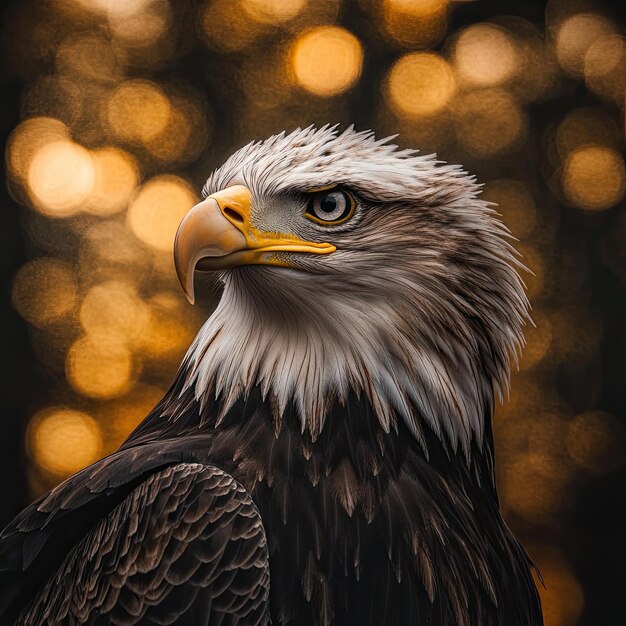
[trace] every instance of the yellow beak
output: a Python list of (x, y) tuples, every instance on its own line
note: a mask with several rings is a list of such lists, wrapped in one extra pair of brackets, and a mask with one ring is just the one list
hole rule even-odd
[(288, 263), (275, 257), (277, 252), (304, 252), (318, 254), (329, 254), (337, 249), (331, 244), (306, 241), (292, 235), (288, 237), (277, 233), (259, 231), (250, 222), (251, 194), (247, 187), (236, 184), (210, 196), (192, 208), (183, 219), (177, 231), (174, 247), (174, 260), (177, 274), (182, 287), (191, 304), (195, 302), (194, 287), (194, 272), (197, 268), (201, 270), (216, 270), (251, 264), (260, 264), (289, 267)]

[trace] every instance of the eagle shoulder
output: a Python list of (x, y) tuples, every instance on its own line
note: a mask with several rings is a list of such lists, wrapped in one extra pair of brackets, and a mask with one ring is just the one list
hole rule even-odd
[(257, 509), (247, 492), (232, 476), (213, 466), (199, 463), (180, 463), (164, 467), (147, 477), (104, 517), (97, 522), (68, 553), (54, 573), (20, 614), (16, 624), (37, 625), (65, 623), (158, 624), (184, 623), (261, 625), (269, 622), (269, 567), (265, 532)]

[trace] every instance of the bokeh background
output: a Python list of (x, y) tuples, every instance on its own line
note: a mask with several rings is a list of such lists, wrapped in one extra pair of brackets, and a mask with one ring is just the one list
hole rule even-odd
[(6, 184), (0, 205), (1, 341), (0, 524), (9, 520), (18, 509), (77, 470), (115, 449), (165, 391), (185, 350), (214, 303), (208, 295), (198, 308), (190, 308), (178, 287), (171, 258), (174, 233), (181, 218), (195, 202), (206, 175), (234, 149), (255, 138), (299, 126), (337, 122), (375, 129), (379, 136), (400, 133), (398, 142), (465, 165), (485, 183), (484, 195), (497, 204), (532, 272), (526, 277), (536, 326), (527, 331), (528, 346), (512, 381), (511, 399), (495, 416), (499, 484), (505, 516), (543, 571), (545, 616), (547, 626), (608, 626), (626, 624), (626, 429), (625, 418), (626, 234), (624, 142), (624, 90), (626, 82), (625, 5), (575, 0), (501, 0), (466, 2), (435, 0), (22, 0), (8, 4), (3, 12), (0, 126), (5, 145)]

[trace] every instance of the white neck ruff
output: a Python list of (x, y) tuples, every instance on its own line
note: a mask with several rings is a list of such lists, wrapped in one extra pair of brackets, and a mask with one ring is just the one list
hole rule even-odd
[[(205, 404), (211, 393), (222, 401), (222, 415), (242, 396), (246, 397), (257, 384), (264, 397), (272, 398), (279, 420), (291, 402), (300, 416), (303, 432), (308, 429), (314, 440), (323, 428), (326, 416), (335, 401), (344, 402), (350, 392), (366, 395), (383, 429), (388, 432), (402, 418), (417, 440), (424, 446), (423, 422), (455, 450), (460, 446), (468, 457), (472, 439), (481, 442), (485, 418), (489, 419), (493, 396), (492, 381), (479, 371), (475, 356), (469, 353), (466, 345), (457, 350), (437, 336), (422, 335), (418, 318), (409, 325), (392, 304), (380, 302), (365, 311), (358, 309), (363, 304), (347, 295), (315, 290), (316, 320), (302, 325), (302, 311), (294, 311), (282, 302), (283, 319), (268, 324), (268, 311), (259, 306), (261, 288), (247, 279), (228, 282), (217, 308), (199, 332), (183, 361), (187, 371), (185, 390), (194, 385), (197, 400)], [(308, 279), (299, 272), (295, 284), (304, 289)], [(294, 272), (289, 272), (289, 286), (293, 287)]]

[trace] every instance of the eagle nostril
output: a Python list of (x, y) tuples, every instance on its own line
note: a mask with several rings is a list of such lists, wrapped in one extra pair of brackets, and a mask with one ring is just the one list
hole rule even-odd
[(230, 207), (223, 207), (223, 214), (232, 221), (242, 225), (245, 221), (244, 217), (241, 213), (234, 209)]

